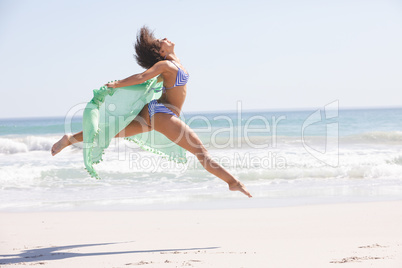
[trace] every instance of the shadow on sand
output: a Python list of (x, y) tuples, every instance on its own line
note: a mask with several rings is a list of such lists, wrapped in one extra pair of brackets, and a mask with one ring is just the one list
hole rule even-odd
[(52, 260), (57, 260), (77, 257), (96, 256), (100, 256), (122, 254), (145, 253), (151, 253), (177, 251), (209, 250), (220, 248), (218, 247), (188, 248), (162, 249), (156, 249), (140, 250), (128, 251), (106, 252), (84, 253), (58, 252), (59, 251), (68, 250), (76, 248), (99, 246), (118, 244), (129, 243), (134, 241), (130, 241), (128, 242), (102, 243), (94, 244), (82, 244), (78, 245), (58, 246), (43, 248), (39, 248), (24, 250), (20, 254), (0, 255), (0, 265), (33, 262), (40, 262)]

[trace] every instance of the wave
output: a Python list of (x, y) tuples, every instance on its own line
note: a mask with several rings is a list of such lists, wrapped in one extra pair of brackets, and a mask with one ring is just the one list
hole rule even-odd
[[(190, 189), (195, 186), (206, 187), (224, 187), (215, 176), (208, 174), (198, 161), (191, 157), (187, 165), (181, 164), (175, 166), (167, 160), (163, 160), (156, 156), (150, 156), (153, 160), (142, 158), (134, 162), (129, 159), (122, 160), (114, 159), (96, 166), (103, 179), (98, 181), (90, 178), (85, 170), (80, 158), (70, 154), (66, 159), (54, 162), (50, 161), (46, 162), (33, 159), (24, 163), (18, 160), (18, 165), (13, 163), (0, 169), (0, 188), (24, 188), (28, 187), (51, 188), (68, 188), (72, 186), (80, 188), (93, 188), (101, 185), (112, 188), (130, 185), (136, 188), (160, 190), (171, 188), (171, 190), (178, 189)], [(386, 157), (369, 162), (357, 161), (362, 158), (357, 155), (353, 157), (341, 158), (341, 165), (334, 167), (322, 165), (317, 165), (313, 162), (305, 161), (291, 162), (279, 167), (260, 166), (260, 167), (235, 164), (231, 165), (220, 163), (237, 178), (250, 185), (292, 184), (296, 181), (332, 181), (357, 180), (363, 183), (366, 179), (382, 181), (397, 180), (402, 186), (402, 166), (401, 162), (402, 156)]]
[(402, 131), (372, 131), (374, 132), (369, 132), (353, 135), (346, 136), (339, 139), (342, 141), (352, 143), (352, 142), (359, 143), (373, 143), (377, 144), (382, 143), (388, 144), (386, 143), (401, 143), (402, 145)]
[[(200, 135), (200, 138), (207, 149), (213, 149), (248, 148), (253, 148), (253, 144), (258, 146), (267, 145), (266, 148), (271, 147), (276, 144), (281, 145), (295, 146), (302, 144), (302, 137), (298, 136), (265, 136), (235, 137), (221, 137), (217, 136), (213, 137)], [(48, 151), (57, 140), (60, 139), (61, 135), (47, 135), (26, 136), (10, 135), (0, 137), (0, 154), (9, 154), (24, 153), (32, 151)], [(373, 144), (378, 145), (382, 144), (387, 145), (402, 145), (402, 131), (390, 131), (386, 132), (378, 131), (374, 131), (353, 135), (343, 136), (339, 137), (339, 142), (340, 146), (345, 145)], [(121, 139), (116, 139), (116, 141), (112, 141), (110, 151), (122, 150), (118, 144), (126, 146), (130, 148), (135, 148), (139, 147), (130, 142), (126, 142)], [(303, 140), (307, 143), (312, 143), (325, 144), (326, 136), (305, 136)], [(331, 137), (331, 142), (335, 142), (336, 137)], [(79, 142), (75, 147), (82, 148)]]
[[(195, 156), (190, 155), (188, 164), (175, 164), (152, 153), (142, 152), (136, 157), (122, 157), (125, 155), (113, 151), (108, 154), (109, 159), (101, 163), (96, 167), (102, 179), (98, 180), (91, 178), (87, 173), (82, 162), (82, 157), (74, 153), (65, 153), (53, 158), (48, 152), (39, 152), (30, 154), (0, 155), (0, 162), (4, 165), (0, 169), (0, 210), (13, 210), (21, 208), (32, 209), (45, 208), (56, 209), (65, 208), (78, 208), (138, 206), (150, 205), (163, 206), (170, 204), (187, 204), (191, 202), (202, 202), (234, 198), (237, 194), (227, 190), (227, 185), (213, 175), (206, 172)], [(373, 150), (361, 151), (351, 150), (341, 153), (339, 167), (331, 167), (318, 163), (315, 159), (300, 151), (289, 150), (283, 156), (286, 161), (285, 165), (270, 165), (269, 161), (255, 161), (266, 156), (263, 152), (253, 152), (248, 161), (244, 161), (245, 150), (239, 153), (243, 157), (238, 161), (234, 158), (233, 151), (223, 150), (212, 154), (213, 158), (237, 178), (244, 182), (257, 198), (294, 198), (299, 197), (368, 196), (400, 197), (402, 192), (402, 154), (399, 150), (380, 152)], [(36, 150), (46, 150), (53, 143), (52, 139), (41, 137), (25, 137), (27, 138), (0, 139), (3, 145), (6, 144), (15, 151)]]
[(51, 137), (33, 136), (25, 136), (27, 137), (11, 138), (0, 138), (0, 153), (5, 154), (10, 154), (23, 153), (31, 151), (46, 151), (50, 150), (52, 146), (57, 139), (52, 139)]

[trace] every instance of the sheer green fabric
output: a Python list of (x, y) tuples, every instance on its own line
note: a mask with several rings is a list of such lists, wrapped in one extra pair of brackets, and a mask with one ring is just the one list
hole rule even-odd
[[(102, 161), (102, 156), (105, 150), (109, 145), (112, 139), (132, 121), (140, 112), (144, 106), (152, 100), (160, 98), (162, 92), (154, 92), (161, 89), (163, 82), (158, 83), (155, 77), (141, 84), (114, 89), (103, 86), (99, 89), (93, 90), (94, 98), (87, 104), (83, 114), (83, 139), (84, 145), (83, 152), (85, 168), (92, 177), (99, 179), (99, 176), (92, 165)], [(180, 163), (187, 163), (186, 151), (159, 132), (154, 130), (125, 138), (138, 144), (142, 149), (150, 151), (170, 160)]]

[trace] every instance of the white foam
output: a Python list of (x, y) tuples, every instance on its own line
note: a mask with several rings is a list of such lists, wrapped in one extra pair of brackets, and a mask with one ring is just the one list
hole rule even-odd
[(31, 151), (49, 151), (54, 143), (55, 142), (51, 139), (39, 136), (27, 136), (22, 139), (22, 142), (27, 145), (28, 150)]
[(13, 154), (17, 153), (26, 152), (28, 151), (28, 147), (27, 144), (24, 143), (17, 140), (10, 139), (0, 138), (0, 153), (7, 154)]
[(5, 137), (0, 138), (0, 153), (5, 154), (10, 154), (23, 153), (31, 151), (49, 151), (54, 143), (58, 139), (54, 137), (32, 136), (26, 136), (24, 137), (9, 137), (5, 138)]
[[(204, 201), (242, 197), (228, 191), (225, 183), (205, 170), (194, 156), (188, 152), (188, 164), (175, 166), (173, 162), (163, 159), (158, 155), (136, 148), (128, 147), (123, 150), (113, 143), (105, 154), (104, 161), (94, 166), (103, 179), (99, 180), (91, 179), (84, 169), (81, 149), (69, 147), (53, 158), (49, 151), (50, 147), (59, 137), (4, 137), (0, 139), (4, 148), (12, 148), (0, 155), (0, 210), (24, 207), (40, 206), (44, 208), (69, 208), (111, 205), (126, 205), (135, 206), (174, 203), (185, 203), (189, 200)], [(295, 196), (332, 196), (337, 195), (344, 196), (356, 194), (364, 196), (378, 195), (391, 196), (402, 195), (402, 154), (399, 146), (361, 146), (357, 148), (341, 148), (339, 157), (340, 163), (337, 167), (327, 166), (309, 154), (301, 144), (284, 142), (268, 150), (260, 150), (251, 148), (211, 150), (211, 156), (237, 178), (244, 182), (257, 198), (291, 198)], [(282, 167), (274, 166), (264, 166), (259, 160), (269, 158), (269, 153), (274, 153), (275, 157), (284, 159), (286, 165)], [(236, 157), (249, 157), (245, 163), (243, 158), (236, 161)], [(124, 144), (128, 141), (120, 140)]]
[(340, 140), (345, 143), (356, 143), (360, 142), (377, 144), (380, 143), (387, 144), (391, 143), (395, 143), (402, 144), (402, 131), (372, 131), (374, 132), (369, 132), (341, 137)]

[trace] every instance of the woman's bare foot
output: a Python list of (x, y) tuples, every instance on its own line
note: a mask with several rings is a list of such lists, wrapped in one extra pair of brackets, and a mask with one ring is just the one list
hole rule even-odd
[(57, 142), (52, 146), (51, 153), (53, 156), (60, 152), (60, 151), (66, 147), (71, 144), (69, 140), (72, 135), (68, 135), (66, 134)]
[(229, 184), (229, 189), (232, 191), (239, 191), (243, 193), (249, 197), (253, 197), (252, 196), (246, 188), (241, 182), (236, 180), (234, 183)]

